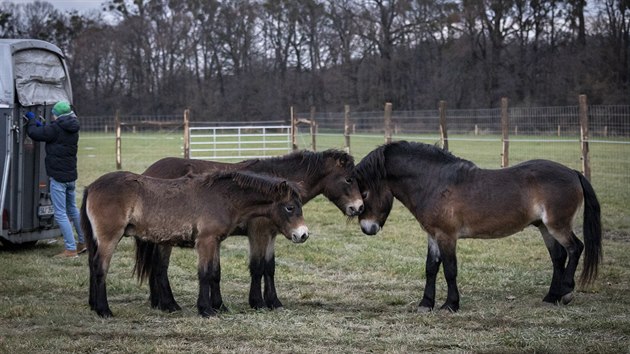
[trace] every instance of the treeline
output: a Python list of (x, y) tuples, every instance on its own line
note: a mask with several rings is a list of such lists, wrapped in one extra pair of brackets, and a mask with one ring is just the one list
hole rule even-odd
[(77, 109), (84, 115), (106, 115), (118, 109), (124, 114), (173, 114), (190, 107), (193, 120), (266, 120), (287, 118), (290, 104), (305, 112), (311, 105), (320, 110), (341, 110), (344, 104), (350, 104), (353, 110), (382, 110), (385, 101), (392, 102), (396, 110), (435, 108), (439, 99), (447, 100), (451, 108), (496, 108), (501, 96), (509, 96), (511, 105), (575, 105), (578, 93), (588, 94), (590, 104), (628, 104), (630, 100), (630, 2), (626, 0), (494, 0), (259, 0), (111, 0), (103, 3), (101, 10), (86, 14), (61, 12), (46, 1), (25, 4), (0, 3), (0, 37), (5, 38), (38, 38), (57, 44), (67, 54)]

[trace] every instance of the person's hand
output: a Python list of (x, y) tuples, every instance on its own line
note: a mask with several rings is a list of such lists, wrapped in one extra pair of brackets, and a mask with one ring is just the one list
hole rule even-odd
[(35, 113), (31, 111), (30, 111), (26, 113), (25, 116), (28, 120), (34, 119), (35, 117)]

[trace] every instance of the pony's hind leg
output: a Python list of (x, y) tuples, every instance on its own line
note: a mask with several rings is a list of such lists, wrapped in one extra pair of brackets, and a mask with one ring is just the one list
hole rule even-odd
[(564, 247), (553, 238), (544, 225), (543, 225), (538, 227), (542, 234), (552, 262), (553, 269), (553, 273), (550, 287), (548, 292), (543, 299), (544, 302), (553, 303), (558, 303), (563, 295), (561, 287), (562, 281), (565, 271), (565, 266), (567, 257), (567, 253)]
[(578, 239), (572, 231), (565, 231), (563, 232), (555, 230), (552, 233), (547, 226), (541, 224), (538, 228), (542, 234), (553, 264), (553, 271), (552, 280), (549, 291), (543, 299), (544, 302), (556, 304), (567, 304), (572, 301), (575, 284), (574, 277), (578, 262), (584, 247), (582, 242)]
[[(98, 244), (93, 256), (89, 263), (90, 267), (90, 303), (91, 307), (99, 316), (107, 318), (113, 316), (108, 304), (106, 286), (107, 273), (115, 247), (122, 236), (122, 229), (119, 237), (105, 237), (97, 238)], [(100, 235), (97, 231), (96, 235)]]
[(564, 276), (562, 280), (563, 287), (568, 290), (569, 288), (571, 291), (565, 294), (561, 299), (563, 304), (567, 304), (572, 301), (573, 297), (573, 291), (575, 287), (575, 273), (578, 265), (579, 259), (584, 249), (584, 245), (582, 241), (578, 239), (576, 235), (570, 230), (570, 241), (568, 246), (566, 246), (567, 251), (569, 259), (566, 267)]
[(151, 260), (154, 264), (149, 276), (150, 297), (151, 305), (154, 308), (164, 311), (173, 312), (181, 310), (181, 308), (177, 303), (173, 295), (168, 277), (168, 269), (172, 247), (169, 245), (163, 245), (153, 244), (154, 249), (151, 255)]

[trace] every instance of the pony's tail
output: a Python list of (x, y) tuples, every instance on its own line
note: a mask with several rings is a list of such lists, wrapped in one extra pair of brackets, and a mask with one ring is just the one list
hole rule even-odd
[(88, 250), (88, 258), (90, 267), (94, 261), (98, 245), (94, 237), (93, 230), (91, 222), (87, 214), (87, 203), (88, 197), (89, 187), (86, 187), (83, 194), (82, 204), (80, 210), (80, 222)]
[(582, 186), (584, 197), (584, 211), (583, 230), (585, 246), (585, 255), (583, 269), (580, 278), (580, 284), (583, 286), (591, 284), (596, 279), (598, 272), (598, 267), (603, 257), (601, 240), (602, 242), (601, 215), (600, 206), (594, 190), (590, 183), (580, 172), (576, 171), (579, 177)]
[(88, 251), (89, 279), (89, 299), (88, 301), (91, 309), (96, 311), (96, 302), (95, 298), (96, 294), (95, 289), (95, 266), (98, 262), (97, 257), (98, 242), (95, 240), (92, 225), (87, 213), (87, 203), (89, 190), (89, 186), (84, 190), (80, 212), (80, 225), (83, 232)]
[(160, 263), (156, 260), (160, 258), (158, 245), (155, 243), (144, 241), (136, 237), (136, 258), (133, 272), (135, 273), (140, 284), (147, 279), (148, 279), (154, 270), (154, 265)]

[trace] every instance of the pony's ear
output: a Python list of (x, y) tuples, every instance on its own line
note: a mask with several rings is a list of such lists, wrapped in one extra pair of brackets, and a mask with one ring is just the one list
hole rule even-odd
[(276, 189), (279, 195), (287, 196), (289, 193), (290, 188), (287, 181), (285, 180), (283, 180), (276, 185)]
[(185, 166), (186, 176), (192, 176), (194, 174), (194, 170), (192, 165), (189, 163), (188, 162)]
[(337, 160), (337, 162), (338, 166), (342, 167), (346, 167), (349, 161), (349, 159), (348, 155), (345, 154), (341, 154)]

